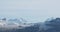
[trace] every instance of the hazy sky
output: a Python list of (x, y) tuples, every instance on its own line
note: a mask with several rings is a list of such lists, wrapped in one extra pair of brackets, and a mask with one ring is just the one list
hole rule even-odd
[(36, 22), (43, 21), (49, 17), (60, 17), (60, 0), (0, 0), (0, 16), (5, 17), (19, 17), (17, 18), (21, 17), (24, 18), (29, 21), (34, 21), (34, 22), (38, 21)]

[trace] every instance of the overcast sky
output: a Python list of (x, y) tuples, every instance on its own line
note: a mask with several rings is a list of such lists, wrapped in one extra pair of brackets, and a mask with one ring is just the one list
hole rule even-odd
[(38, 21), (43, 21), (48, 18), (51, 17), (60, 17), (60, 0), (0, 0), (0, 17), (19, 17), (17, 18), (21, 17), (24, 18), (29, 21), (40, 22)]

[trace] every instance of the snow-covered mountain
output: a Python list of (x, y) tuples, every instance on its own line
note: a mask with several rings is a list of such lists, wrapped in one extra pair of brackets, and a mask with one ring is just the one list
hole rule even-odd
[(7, 29), (11, 28), (9, 29), (14, 28), (21, 28), (28, 27), (33, 25), (33, 23), (27, 23), (27, 21), (22, 18), (18, 19), (19, 18), (13, 18), (9, 19), (5, 18), (1, 18), (3, 19), (0, 19), (0, 28), (9, 28)]

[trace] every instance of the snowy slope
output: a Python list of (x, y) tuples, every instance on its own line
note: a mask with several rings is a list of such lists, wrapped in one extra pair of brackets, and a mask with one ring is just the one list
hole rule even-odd
[(16, 28), (21, 28), (28, 27), (34, 25), (33, 23), (27, 23), (27, 21), (22, 18), (18, 19), (17, 18), (5, 19), (7, 18), (3, 18), (1, 19), (0, 20), (0, 28), (5, 28), (9, 29)]

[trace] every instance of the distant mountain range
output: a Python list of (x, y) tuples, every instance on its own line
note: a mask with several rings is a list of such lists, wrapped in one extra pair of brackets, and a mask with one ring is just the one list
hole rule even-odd
[(6, 18), (2, 19), (0, 21), (0, 32), (60, 32), (60, 18), (57, 18), (53, 19), (53, 18), (49, 20), (44, 21), (46, 22), (33, 23), (26, 23), (27, 21), (22, 18), (21, 19), (17, 19), (13, 18), (15, 19), (9, 19), (7, 22)]
[(27, 23), (27, 21), (22, 18), (19, 19), (15, 18), (9, 19), (5, 18), (1, 18), (3, 19), (0, 19), (0, 27), (4, 28), (4, 27), (9, 29), (10, 28), (22, 28), (26, 27), (31, 26), (34, 24), (32, 23)]

